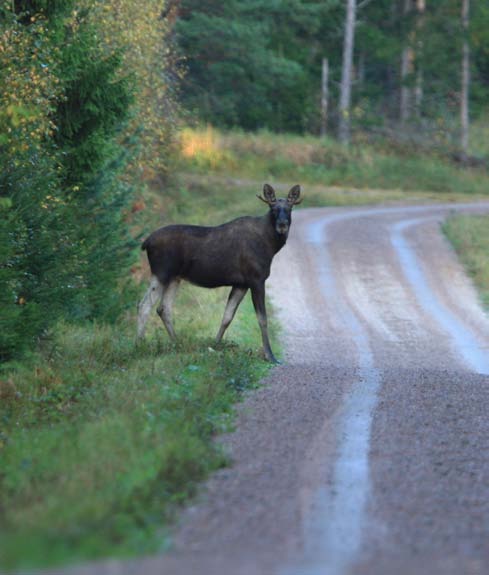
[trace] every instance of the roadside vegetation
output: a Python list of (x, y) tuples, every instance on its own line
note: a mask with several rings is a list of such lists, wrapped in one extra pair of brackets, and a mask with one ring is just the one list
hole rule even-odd
[[(1, 504), (2, 510), (0, 556), (2, 568), (24, 568), (57, 564), (110, 555), (126, 555), (161, 550), (167, 543), (164, 528), (173, 518), (178, 505), (195, 493), (196, 485), (212, 471), (227, 464), (226, 457), (213, 441), (215, 434), (232, 429), (234, 405), (244, 390), (254, 386), (267, 369), (251, 350), (247, 317), (251, 317), (251, 310), (237, 318), (234, 333), (221, 350), (214, 350), (209, 319), (223, 311), (211, 298), (192, 293), (185, 296), (188, 311), (180, 315), (180, 339), (177, 345), (170, 344), (160, 328), (145, 342), (135, 346), (132, 322), (121, 322), (116, 326), (68, 326), (62, 324), (44, 341), (40, 352), (5, 374), (0, 386), (2, 427), (0, 438), (1, 464)], [(232, 341), (239, 338), (239, 346)]]
[(445, 222), (443, 229), (446, 235), (451, 242), (459, 257), (478, 290), (483, 305), (489, 312), (489, 216), (485, 215), (454, 215)]
[[(287, 184), (298, 182), (304, 185), (308, 206), (377, 203), (383, 201), (409, 201), (418, 200), (441, 201), (461, 201), (487, 197), (488, 172), (483, 166), (468, 168), (455, 164), (444, 149), (419, 150), (415, 145), (396, 143), (388, 139), (369, 140), (368, 134), (357, 134), (355, 142), (347, 148), (332, 139), (290, 134), (273, 134), (269, 132), (249, 133), (235, 130), (223, 132), (208, 126), (196, 129), (186, 128), (182, 134), (182, 158), (180, 168), (184, 182), (201, 187), (227, 183), (253, 189), (264, 180), (278, 181)], [(482, 135), (484, 128), (477, 126), (473, 129), (478, 135), (480, 146), (477, 152), (486, 153)]]

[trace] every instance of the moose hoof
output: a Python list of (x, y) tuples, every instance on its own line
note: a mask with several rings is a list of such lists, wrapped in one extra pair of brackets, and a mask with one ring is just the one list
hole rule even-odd
[(275, 358), (276, 357), (272, 354), (265, 354), (265, 360), (270, 363), (277, 365), (281, 364), (281, 362)]

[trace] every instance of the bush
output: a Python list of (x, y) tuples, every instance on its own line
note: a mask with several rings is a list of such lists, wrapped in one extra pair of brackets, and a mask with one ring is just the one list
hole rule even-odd
[(121, 307), (118, 294), (119, 279), (128, 274), (133, 248), (124, 218), (126, 204), (131, 198), (130, 189), (117, 178), (128, 159), (117, 139), (128, 118), (132, 95), (130, 79), (120, 74), (121, 55), (102, 46), (87, 12), (77, 11), (73, 1), (44, 2), (40, 0), (2, 5), (0, 25), (0, 81), (3, 88), (0, 98), (0, 160), (2, 167), (0, 178), (0, 268), (2, 315), (0, 342), (0, 357), (4, 359), (18, 355), (60, 317), (113, 319)]

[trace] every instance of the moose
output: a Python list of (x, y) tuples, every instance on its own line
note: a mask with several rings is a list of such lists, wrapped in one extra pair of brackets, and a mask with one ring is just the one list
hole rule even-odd
[(291, 223), (291, 210), (302, 201), (300, 186), (296, 185), (291, 188), (286, 198), (277, 198), (273, 187), (266, 183), (263, 188), (263, 195), (256, 196), (268, 205), (270, 209), (266, 215), (259, 217), (244, 216), (215, 227), (188, 225), (168, 225), (153, 232), (142, 244), (142, 250), (146, 250), (152, 276), (148, 289), (138, 306), (138, 338), (144, 337), (146, 324), (153, 305), (159, 301), (157, 311), (171, 339), (176, 339), (172, 321), (172, 309), (179, 282), (185, 280), (200, 287), (213, 288), (224, 286), (232, 286), (215, 343), (220, 342), (245, 294), (250, 290), (262, 337), (264, 355), (269, 362), (277, 363), (269, 342), (265, 301), (265, 282), (269, 275), (273, 257), (286, 243)]

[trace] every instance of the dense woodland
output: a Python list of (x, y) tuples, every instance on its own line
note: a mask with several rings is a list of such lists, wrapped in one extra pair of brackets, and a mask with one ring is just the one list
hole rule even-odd
[[(178, 3), (179, 17), (176, 24), (178, 43), (187, 71), (181, 86), (183, 103), (203, 120), (226, 127), (239, 126), (251, 130), (266, 128), (273, 130), (320, 133), (321, 124), (321, 85), (323, 59), (328, 61), (329, 120), (328, 129), (335, 134), (339, 125), (342, 91), (346, 88), (344, 74), (349, 71), (351, 94), (348, 111), (354, 128), (368, 129), (397, 127), (399, 123), (415, 125), (416, 129), (447, 131), (453, 137), (458, 125), (462, 93), (464, 44), (470, 48), (470, 109), (473, 116), (484, 113), (489, 87), (489, 8), (486, 2), (461, 0), (282, 0), (270, 1), (252, 0), (208, 1), (183, 0)], [(345, 46), (346, 32), (354, 23), (349, 46)]]
[(358, 134), (409, 141), (467, 157), (469, 120), (485, 117), (489, 87), (489, 5), (481, 0), (231, 0), (150, 0), (141, 5), (135, 0), (8, 0), (0, 3), (0, 281), (1, 328), (0, 333), (0, 358), (9, 359), (32, 347), (57, 319), (113, 321), (134, 299), (126, 279), (139, 247), (129, 230), (134, 190), (141, 182), (164, 181), (171, 172), (178, 122), (202, 122), (225, 128), (333, 135), (347, 145)]

